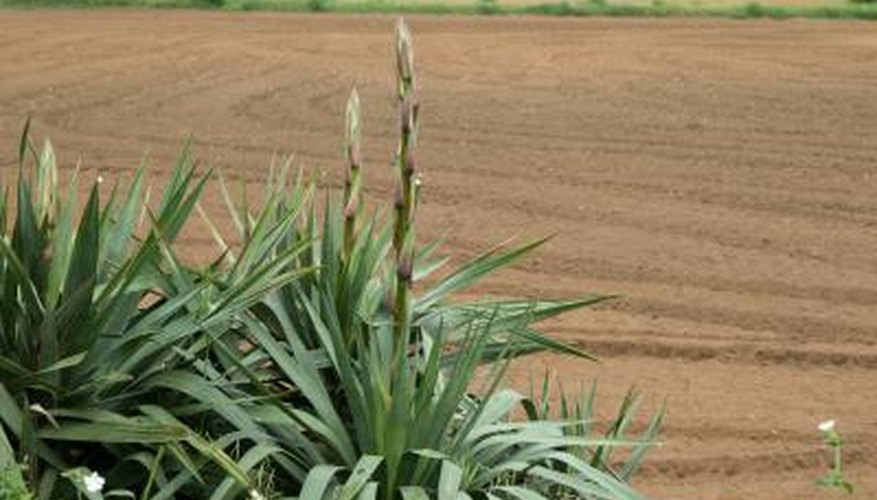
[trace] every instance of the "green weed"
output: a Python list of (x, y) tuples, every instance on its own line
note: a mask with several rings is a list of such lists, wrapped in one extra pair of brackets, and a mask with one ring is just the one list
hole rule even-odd
[(842, 458), (842, 453), (844, 441), (837, 428), (834, 420), (829, 420), (819, 424), (819, 429), (823, 436), (824, 443), (831, 449), (832, 461), (830, 472), (818, 480), (817, 485), (834, 488), (849, 494), (853, 493), (854, 489), (853, 485), (845, 479)]

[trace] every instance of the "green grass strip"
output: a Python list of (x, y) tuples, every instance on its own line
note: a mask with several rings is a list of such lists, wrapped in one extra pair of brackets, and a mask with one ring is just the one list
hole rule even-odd
[(527, 5), (499, 5), (493, 0), (478, 0), (473, 3), (400, 3), (389, 0), (342, 1), (336, 0), (0, 0), (0, 8), (34, 8), (53, 7), (78, 8), (123, 7), (156, 8), (200, 8), (231, 11), (331, 12), (338, 13), (396, 13), (475, 15), (531, 15), (585, 17), (711, 17), (745, 19), (765, 18), (780, 19), (792, 18), (877, 20), (877, 0), (853, 0), (846, 4), (802, 6), (786, 6), (766, 5), (755, 2), (739, 5), (723, 6), (671, 4), (658, 0), (646, 5), (610, 3), (604, 0), (589, 0), (582, 2), (559, 1)]

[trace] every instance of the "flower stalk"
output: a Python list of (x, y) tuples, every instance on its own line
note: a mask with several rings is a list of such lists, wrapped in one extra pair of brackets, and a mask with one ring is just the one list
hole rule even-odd
[(362, 175), (361, 170), (362, 165), (361, 150), (361, 116), (360, 101), (356, 88), (353, 88), (347, 103), (346, 110), (345, 152), (348, 166), (344, 190), (344, 219), (343, 242), (344, 258), (348, 263), (352, 255), (356, 232), (357, 218), (361, 208)]
[[(404, 20), (400, 19), (396, 27), (395, 47), (397, 67), (398, 95), (400, 122), (400, 137), (395, 166), (398, 173), (398, 177), (394, 203), (395, 221), (393, 243), (396, 254), (396, 284), (394, 306), (394, 322), (397, 345), (402, 346), (407, 342), (408, 320), (411, 298), (415, 243), (413, 223), (416, 204), (417, 188), (415, 184), (416, 160), (416, 148), (419, 107), (414, 70), (412, 37)], [(404, 349), (400, 348), (397, 353), (398, 357)]]

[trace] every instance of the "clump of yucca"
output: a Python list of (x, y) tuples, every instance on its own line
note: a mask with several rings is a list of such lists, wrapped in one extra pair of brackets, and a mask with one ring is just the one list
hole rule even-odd
[[(239, 331), (249, 347), (239, 381), (254, 384), (243, 392), (271, 395), (270, 444), (284, 451), (271, 456), (276, 490), (316, 499), (338, 495), (370, 499), (465, 497), (529, 498), (578, 496), (598, 498), (640, 498), (620, 479), (632, 473), (653, 438), (659, 420), (637, 441), (624, 437), (625, 423), (606, 436), (592, 437), (593, 429), (566, 413), (560, 418), (527, 411), (527, 422), (511, 418), (517, 408), (531, 409), (542, 403), (502, 388), (504, 372), (513, 358), (545, 350), (591, 359), (585, 352), (541, 334), (532, 325), (540, 320), (602, 301), (606, 296), (594, 295), (574, 300), (484, 300), (462, 303), (449, 301), (452, 295), (476, 284), (483, 276), (511, 264), (543, 243), (544, 239), (515, 248), (496, 247), (440, 277), (415, 294), (413, 283), (440, 271), (448, 260), (434, 257), (435, 245), (419, 246), (415, 228), (419, 192), (416, 154), (420, 112), (411, 33), (403, 21), (398, 21), (394, 44), (397, 76), (398, 144), (393, 164), (396, 184), (388, 219), (365, 213), (363, 199), (362, 121), (359, 97), (354, 88), (346, 105), (345, 145), (346, 173), (342, 198), (318, 212), (313, 203), (314, 187), (296, 182), (290, 190), (283, 174), (270, 176), (266, 203), (253, 215), (230, 204), (235, 220), (254, 220), (258, 229), (241, 232), (246, 252), (257, 247), (268, 251), (249, 260), (269, 259), (297, 241), (315, 242), (291, 267), (315, 270), (268, 296)], [(277, 219), (278, 207), (298, 207), (299, 225), (273, 245), (263, 244), (258, 236)], [(617, 478), (608, 463), (609, 449), (621, 446), (633, 446), (632, 458)], [(629, 398), (622, 407), (623, 422), (629, 422), (634, 411)], [(485, 366), (484, 377), (475, 376)]]

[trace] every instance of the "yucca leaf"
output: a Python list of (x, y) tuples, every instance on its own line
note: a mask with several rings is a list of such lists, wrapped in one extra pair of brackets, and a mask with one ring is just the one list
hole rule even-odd
[[(279, 449), (271, 445), (263, 445), (259, 444), (246, 451), (237, 463), (238, 469), (242, 472), (247, 473), (260, 464), (269, 456), (280, 451)], [(224, 479), (214, 491), (209, 500), (220, 500), (232, 498), (232, 494), (240, 490), (240, 485), (233, 478), (229, 477)]]
[(502, 492), (514, 498), (521, 500), (547, 500), (549, 499), (536, 491), (536, 490), (519, 486), (498, 486), (492, 489), (493, 491)]
[[(593, 491), (590, 487), (583, 487), (589, 483), (599, 487), (605, 498), (616, 499), (644, 499), (644, 497), (627, 485), (618, 481), (610, 475), (597, 469), (593, 468), (584, 461), (568, 453), (558, 452), (551, 452), (546, 458), (557, 461), (569, 466), (572, 470), (579, 474), (579, 483), (585, 483), (574, 487), (578, 492), (586, 494), (589, 489)], [(541, 473), (542, 477), (553, 476), (557, 478), (560, 474), (551, 470), (551, 475), (544, 471), (538, 471), (540, 467), (536, 467), (533, 472), (537, 474)], [(582, 481), (583, 478), (588, 482)]]
[[(199, 482), (204, 484), (204, 480), (198, 469), (199, 469), (195, 462), (189, 455), (181, 444), (177, 442), (170, 442), (163, 445), (161, 449), (167, 448), (181, 465), (183, 466), (183, 470), (189, 474)], [(162, 487), (162, 491), (166, 490)]]
[(183, 198), (194, 175), (194, 161), (192, 155), (193, 140), (191, 136), (188, 136), (178, 154), (174, 165), (171, 171), (171, 176), (165, 188), (157, 209), (157, 214), (165, 214), (175, 211), (174, 207), (178, 206)]
[(282, 272), (286, 267), (308, 248), (311, 242), (307, 241), (302, 241), (252, 270), (234, 287), (223, 292), (218, 302), (212, 306), (212, 311), (205, 320), (216, 314), (248, 307), (271, 291), (278, 289), (282, 286), (313, 272), (314, 268), (300, 268), (287, 272)]
[(445, 299), (451, 294), (462, 290), (472, 285), (480, 278), (498, 269), (509, 265), (535, 249), (545, 243), (549, 239), (544, 238), (509, 250), (503, 251), (498, 247), (486, 252), (465, 264), (422, 295), (416, 302), (415, 311), (423, 312), (433, 305)]
[(36, 375), (44, 375), (60, 371), (69, 368), (77, 366), (83, 362), (86, 358), (88, 352), (79, 352), (81, 353), (74, 354), (61, 359), (37, 372)]
[(70, 255), (73, 248), (74, 235), (73, 228), (73, 215), (76, 209), (77, 197), (77, 173), (73, 172), (69, 181), (67, 198), (63, 205), (54, 229), (51, 242), (52, 246), (52, 256), (45, 296), (45, 302), (49, 308), (55, 308), (63, 291), (64, 281), (68, 274), (70, 263)]
[(371, 455), (364, 455), (359, 460), (354, 467), (350, 475), (338, 493), (337, 500), (353, 500), (367, 484), (375, 472), (381, 465), (384, 461), (383, 457)]
[(51, 440), (111, 443), (167, 443), (181, 440), (188, 437), (186, 431), (181, 427), (145, 421), (129, 420), (125, 422), (96, 422), (66, 423), (59, 428), (47, 428), (38, 432), (39, 438)]
[(221, 259), (230, 265), (234, 266), (237, 261), (232, 251), (230, 246), (223, 237), (206, 212), (199, 202), (196, 206), (196, 210), (207, 227), (216, 245), (220, 251)]
[[(631, 423), (638, 404), (638, 397), (634, 388), (630, 388), (622, 401), (617, 415), (606, 434), (606, 438), (618, 439), (622, 438), (626, 430)], [(592, 466), (604, 469), (609, 469), (613, 447), (609, 446), (599, 446), (594, 452), (591, 462)]]
[(316, 465), (308, 474), (303, 484), (299, 497), (302, 500), (319, 500), (325, 498), (331, 482), (335, 479), (335, 476), (342, 468), (338, 466), (326, 465)]
[(247, 489), (250, 485), (249, 478), (233, 459), (226, 453), (218, 443), (210, 441), (187, 427), (170, 413), (161, 407), (151, 406), (141, 406), (141, 411), (158, 421), (182, 430), (185, 435), (185, 441), (203, 456), (208, 458), (221, 468), (231, 478)]
[[(22, 177), (18, 183), (17, 216), (13, 232), (11, 244), (11, 252), (7, 257), (14, 265), (14, 269), (19, 275), (19, 282), (24, 286), (25, 282), (30, 282), (33, 289), (37, 296), (44, 287), (47, 269), (42, 266), (44, 244), (44, 237), (36, 219), (35, 207), (32, 201), (30, 188)], [(45, 309), (41, 307), (34, 311), (40, 313)], [(13, 294), (7, 292), (5, 296), (12, 298)], [(14, 282), (8, 282), (8, 286)]]
[(244, 222), (247, 216), (246, 213), (242, 215), (232, 199), (226, 183), (225, 178), (221, 171), (218, 174), (219, 183), (221, 192), (229, 213), (240, 237), (246, 238)]
[(0, 355), (0, 373), (4, 374), (2, 379), (5, 380), (15, 381), (15, 385), (27, 383), (33, 374), (32, 371), (20, 365), (17, 361), (2, 355)]
[(430, 496), (424, 488), (420, 487), (403, 486), (399, 488), (399, 491), (403, 500), (431, 500)]
[(188, 395), (192, 400), (204, 402), (206, 407), (212, 409), (221, 415), (230, 423), (256, 441), (261, 440), (265, 437), (258, 427), (244, 410), (211, 382), (188, 371), (178, 370), (164, 372), (149, 379), (146, 383), (146, 387), (161, 387)]
[(650, 420), (646, 429), (641, 436), (643, 443), (634, 448), (624, 465), (618, 473), (618, 477), (624, 481), (629, 481), (640, 466), (646, 453), (655, 445), (658, 432), (660, 431), (665, 413), (665, 406), (664, 403)]
[(437, 500), (456, 500), (462, 484), (463, 475), (463, 471), (459, 466), (448, 460), (443, 460), (439, 479)]
[[(44, 315), (46, 310), (41, 298), (37, 286), (32, 280), (24, 263), (19, 259), (14, 250), (4, 239), (0, 238), (0, 253), (6, 258), (7, 272), (7, 287), (13, 287), (17, 284), (25, 301), (24, 306), (30, 314), (39, 315)], [(3, 292), (9, 297), (13, 296), (13, 293), (7, 290)]]
[(39, 485), (37, 489), (37, 500), (54, 500), (53, 496), (55, 492), (55, 486), (57, 483), (60, 468), (47, 468), (40, 477), (39, 481)]
[(253, 339), (269, 355), (271, 359), (287, 378), (301, 393), (313, 407), (320, 419), (325, 425), (325, 437), (336, 453), (345, 460), (354, 461), (353, 445), (350, 441), (340, 417), (336, 411), (331, 397), (314, 366), (306, 359), (297, 359), (290, 356), (282, 346), (266, 331), (254, 324), (249, 332), (253, 335)]
[(64, 305), (73, 313), (59, 330), (64, 332), (65, 336), (61, 339), (62, 353), (79, 352), (87, 349), (92, 344), (96, 331), (85, 327), (90, 317), (92, 310), (93, 291), (95, 286), (99, 252), (99, 230), (100, 226), (99, 215), (99, 190), (94, 184), (79, 226), (70, 261), (70, 267), (64, 285)]
[(185, 223), (189, 218), (203, 191), (210, 176), (210, 171), (203, 175), (196, 181), (194, 187), (190, 187), (194, 177), (194, 166), (188, 165), (182, 168), (175, 169), (172, 185), (166, 190), (164, 198), (156, 215), (157, 225), (164, 237), (169, 241), (174, 241)]
[[(438, 386), (441, 377), (442, 359), (444, 354), (443, 333), (442, 328), (438, 328), (433, 336), (423, 335), (421, 348), (428, 355), (425, 365), (420, 371), (420, 383), (417, 389), (417, 398), (414, 402), (415, 413), (415, 420), (420, 421), (427, 416), (433, 408), (432, 402), (439, 391)], [(430, 442), (434, 442), (435, 436), (430, 436)]]
[(491, 395), (482, 406), (482, 410), (473, 423), (471, 432), (467, 433), (470, 439), (475, 439), (478, 435), (480, 430), (495, 422), (507, 417), (524, 398), (524, 397), (515, 391), (506, 389)]
[(138, 212), (141, 208), (142, 200), (143, 181), (146, 169), (142, 165), (135, 173), (120, 210), (115, 216), (110, 230), (104, 235), (105, 241), (101, 248), (101, 256), (99, 262), (101, 266), (101, 273), (105, 276), (109, 271), (123, 262), (126, 256), (127, 245), (135, 230), (137, 222)]
[[(529, 352), (544, 351), (550, 351), (559, 354), (564, 354), (592, 361), (597, 361), (596, 357), (578, 348), (572, 344), (556, 340), (531, 328), (521, 326), (521, 327), (510, 328), (509, 332), (515, 337), (515, 344), (522, 344), (521, 347), (526, 348), (533, 345), (534, 350)], [(515, 353), (516, 358), (519, 353)]]
[[(194, 476), (187, 470), (183, 470), (163, 485), (149, 500), (162, 500), (175, 499), (175, 496), (179, 490), (187, 486), (191, 486), (191, 483)], [(199, 483), (204, 481), (199, 481)]]
[(19, 141), (18, 154), (18, 159), (19, 175), (21, 175), (25, 159), (25, 154), (27, 151), (29, 145), (30, 137), (31, 117), (27, 116)]

